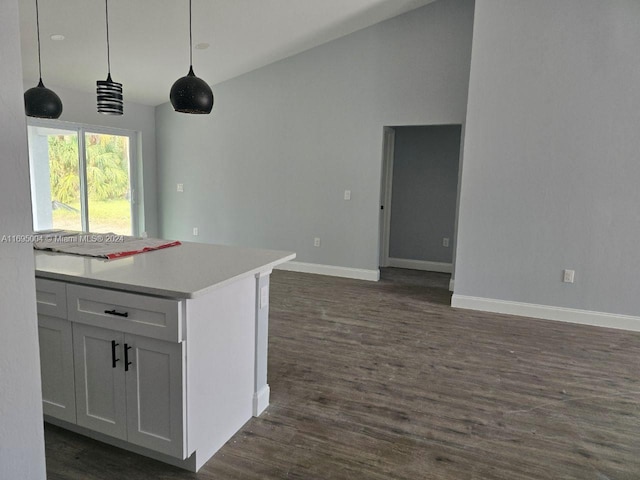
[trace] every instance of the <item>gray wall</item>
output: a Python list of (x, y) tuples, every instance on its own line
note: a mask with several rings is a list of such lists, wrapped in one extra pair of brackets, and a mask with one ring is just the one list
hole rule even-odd
[[(461, 125), (441, 125), (435, 126), (395, 127), (395, 142), (393, 172), (389, 257), (396, 258), (445, 263), (452, 263), (452, 254), (454, 239), (461, 129)], [(449, 238), (449, 247), (442, 246), (444, 237)]]
[[(138, 155), (142, 157), (142, 170), (138, 170), (138, 180), (143, 183), (138, 185), (138, 191), (142, 190), (144, 209), (138, 211), (139, 218), (144, 219), (140, 232), (145, 231), (151, 236), (158, 236), (158, 218), (155, 123), (155, 107), (148, 106), (125, 101), (123, 116), (114, 116), (101, 114), (96, 111), (96, 94), (77, 91), (45, 83), (47, 87), (55, 91), (60, 97), (63, 103), (63, 112), (59, 120), (64, 121), (131, 130), (139, 132)], [(35, 85), (26, 82), (23, 88), (28, 89)], [(126, 85), (124, 85), (124, 94), (126, 100)]]
[[(551, 1), (477, 0), (476, 7), (467, 122), (465, 136), (455, 289), (456, 294), (638, 316), (640, 305), (636, 291), (640, 269), (638, 242), (640, 235), (640, 136), (637, 131), (640, 125), (640, 3), (636, 0), (575, 0)], [(561, 284), (563, 268), (576, 269), (575, 284)]]
[[(44, 439), (42, 417), (39, 352), (37, 340), (37, 328), (33, 252), (31, 243), (0, 242), (0, 479), (45, 479)], [(0, 236), (31, 233), (31, 220), (28, 157), (22, 86), (18, 8), (18, 0), (3, 0), (0, 17), (0, 57), (2, 64), (0, 71), (0, 164)]]
[[(156, 116), (161, 234), (167, 238), (190, 239), (193, 226), (200, 227), (199, 241), (255, 246), (297, 251), (298, 261), (367, 269), (378, 269), (378, 227), (383, 125), (450, 124), (463, 123), (465, 117), (474, 4), (469, 0), (443, 0), (215, 86), (216, 103), (211, 116), (190, 116), (174, 112), (168, 103), (157, 108)], [(342, 199), (345, 189), (352, 191), (352, 201)], [(313, 248), (313, 237), (321, 237), (321, 248)], [(176, 183), (184, 183), (184, 194), (176, 193)]]

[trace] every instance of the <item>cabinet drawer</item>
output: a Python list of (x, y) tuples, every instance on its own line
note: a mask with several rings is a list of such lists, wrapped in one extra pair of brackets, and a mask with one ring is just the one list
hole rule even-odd
[(67, 319), (67, 308), (66, 283), (39, 278), (36, 278), (36, 290), (37, 310), (38, 314)]
[(182, 301), (165, 299), (138, 294), (127, 293), (106, 289), (76, 285), (67, 285), (67, 294), (69, 317), (71, 321), (167, 341), (182, 342)]

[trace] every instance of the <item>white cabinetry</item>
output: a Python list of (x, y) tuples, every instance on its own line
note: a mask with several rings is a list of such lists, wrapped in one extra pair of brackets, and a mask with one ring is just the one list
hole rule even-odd
[(75, 375), (77, 379), (76, 389), (77, 409), (77, 424), (95, 431), (120, 439), (126, 439), (125, 373), (123, 368), (117, 364), (112, 368), (112, 344), (118, 348), (123, 344), (123, 334), (100, 328), (79, 324), (73, 326), (74, 344)]
[(183, 458), (183, 419), (182, 344), (166, 342), (76, 323), (73, 327), (76, 382), (77, 424), (95, 431), (172, 456)]
[(185, 386), (183, 380), (183, 344), (172, 343), (126, 334), (124, 348), (130, 347), (128, 358), (131, 363), (126, 376), (127, 424), (128, 442), (179, 458), (186, 458), (185, 438)]
[(36, 279), (36, 292), (37, 304), (43, 405), (43, 410), (46, 415), (72, 423), (76, 423), (76, 411), (74, 381), (72, 331), (71, 323), (67, 319), (66, 289), (65, 283), (41, 279)]
[(182, 341), (182, 301), (172, 300), (83, 286), (37, 278), (36, 283), (43, 400), (43, 410), (45, 415), (182, 460), (186, 458), (184, 355), (185, 347)]
[[(57, 254), (36, 253), (45, 420), (83, 435), (195, 472), (253, 416), (259, 415), (269, 404), (269, 387), (266, 381), (268, 302), (256, 300), (266, 296), (271, 266), (294, 255), (185, 243), (180, 251), (169, 249), (134, 258), (132, 262), (110, 262)], [(194, 278), (199, 279), (198, 285), (186, 285)]]
[[(185, 459), (184, 421), (185, 415), (185, 389), (183, 370), (183, 343), (176, 343), (180, 336), (181, 302), (84, 286), (68, 285), (69, 318), (73, 320), (73, 343), (76, 384), (77, 425), (180, 459)], [(133, 334), (129, 332), (143, 332), (150, 337)], [(95, 327), (96, 323), (110, 328)]]

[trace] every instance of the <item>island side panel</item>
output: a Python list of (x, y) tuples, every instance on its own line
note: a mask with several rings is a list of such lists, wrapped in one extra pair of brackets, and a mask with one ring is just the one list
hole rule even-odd
[(255, 368), (254, 385), (253, 408), (253, 415), (258, 416), (266, 409), (269, 404), (270, 394), (270, 388), (267, 382), (268, 344), (268, 328), (269, 298), (270, 278), (271, 270), (256, 274), (255, 331)]
[(256, 280), (253, 276), (249, 276), (199, 297), (186, 300), (187, 368), (187, 394), (188, 454), (195, 452), (197, 470), (252, 417), (254, 385)]

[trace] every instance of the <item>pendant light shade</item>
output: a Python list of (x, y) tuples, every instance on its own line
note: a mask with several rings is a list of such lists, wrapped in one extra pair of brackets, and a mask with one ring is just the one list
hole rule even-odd
[(39, 118), (55, 119), (59, 118), (63, 110), (63, 106), (60, 98), (55, 92), (45, 87), (41, 78), (38, 85), (27, 90), (24, 95), (25, 107), (25, 112), (27, 116)]
[(97, 81), (97, 111), (100, 113), (112, 115), (123, 115), (123, 93), (122, 84), (113, 81), (109, 72), (106, 81)]
[(25, 111), (26, 115), (31, 117), (53, 119), (59, 118), (63, 110), (62, 102), (57, 94), (44, 86), (42, 79), (41, 58), (39, 23), (39, 15), (38, 0), (36, 0), (36, 12), (37, 32), (38, 52), (39, 82), (37, 86), (29, 89), (24, 93)]
[(201, 114), (209, 114), (212, 109), (214, 101), (212, 90), (206, 82), (195, 75), (192, 66), (190, 66), (189, 73), (185, 76), (177, 80), (173, 85), (170, 92), (170, 100), (175, 110), (182, 113)]
[(192, 52), (193, 48), (192, 41), (192, 23), (191, 0), (189, 0), (189, 19), (190, 41), (190, 66), (188, 74), (174, 82), (170, 92), (170, 100), (176, 112), (195, 114), (208, 114), (211, 112), (214, 102), (213, 92), (207, 83), (203, 80), (194, 75), (192, 63)]
[(109, 34), (108, 11), (108, 0), (105, 0), (106, 33), (107, 45), (107, 55), (108, 73), (106, 81), (96, 81), (97, 89), (97, 112), (110, 115), (123, 115), (123, 93), (122, 84), (112, 80), (110, 70), (110, 53)]

